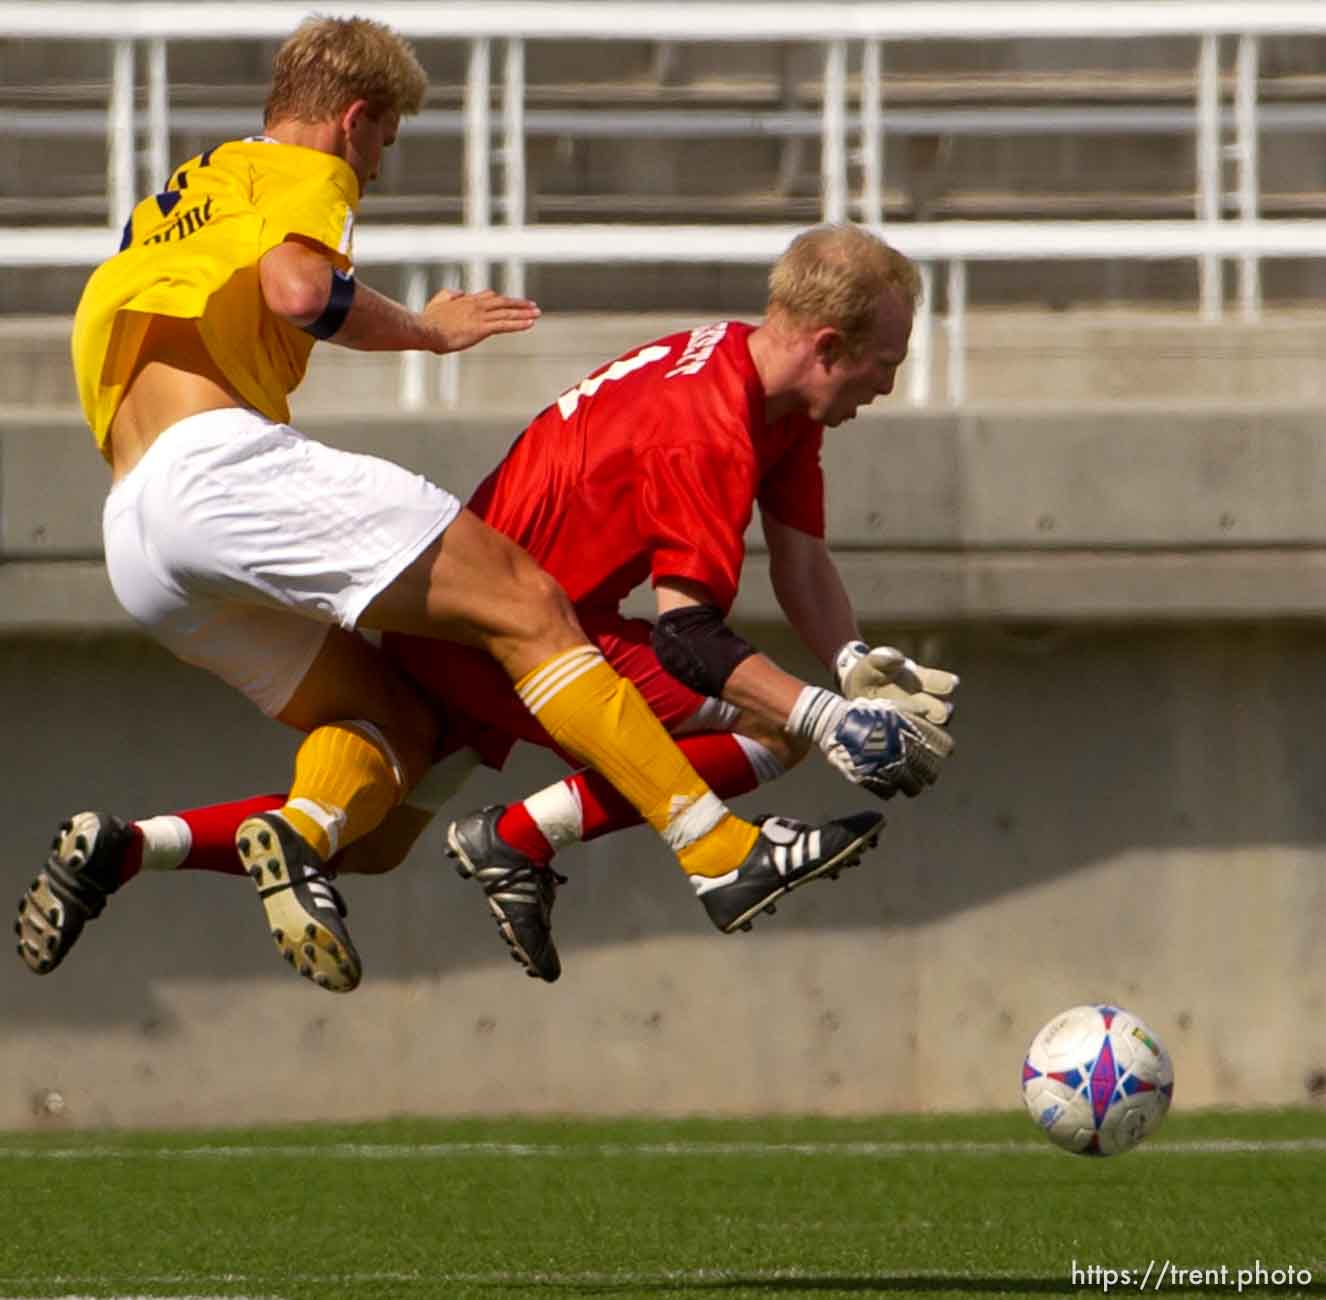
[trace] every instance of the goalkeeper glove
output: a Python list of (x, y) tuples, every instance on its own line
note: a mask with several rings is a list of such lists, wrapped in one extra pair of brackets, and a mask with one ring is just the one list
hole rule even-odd
[(903, 711), (941, 725), (947, 723), (953, 711), (955, 693), (960, 679), (953, 673), (917, 664), (897, 649), (889, 646), (871, 648), (861, 641), (845, 643), (835, 658), (835, 674), (841, 694), (848, 699), (885, 699)]
[(828, 690), (807, 685), (800, 694), (786, 725), (790, 733), (815, 741), (830, 762), (845, 778), (887, 801), (900, 791), (912, 798), (937, 779), (940, 766), (954, 746), (950, 734), (920, 716), (905, 712), (890, 701), (864, 699), (846, 700)]

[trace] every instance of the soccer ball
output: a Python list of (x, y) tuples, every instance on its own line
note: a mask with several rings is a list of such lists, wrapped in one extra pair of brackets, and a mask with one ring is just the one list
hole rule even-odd
[(1027, 1049), (1022, 1072), (1022, 1097), (1030, 1115), (1054, 1144), (1076, 1154), (1107, 1156), (1129, 1151), (1159, 1126), (1169, 1109), (1173, 1091), (1173, 1067), (1168, 1053), (1148, 1027), (1133, 1014), (1111, 1005), (1079, 1005), (1056, 1016), (1037, 1033)]

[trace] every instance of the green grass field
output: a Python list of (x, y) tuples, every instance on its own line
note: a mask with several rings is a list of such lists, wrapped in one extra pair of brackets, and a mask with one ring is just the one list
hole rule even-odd
[[(1153, 1265), (1145, 1291), (1173, 1296), (1239, 1294), (1238, 1269), (1296, 1269), (1295, 1284), (1245, 1286), (1242, 1294), (1326, 1295), (1326, 1112), (1172, 1115), (1159, 1135), (1138, 1152), (1108, 1160), (1076, 1158), (1051, 1149), (1023, 1115), (745, 1121), (421, 1121), (198, 1133), (42, 1133), (0, 1135), (0, 1297), (181, 1297), (550, 1297), (1021, 1296), (1106, 1294), (1100, 1273), (1073, 1275), (1073, 1268), (1135, 1269), (1130, 1292)], [(1175, 1283), (1174, 1268), (1219, 1270), (1228, 1277)]]

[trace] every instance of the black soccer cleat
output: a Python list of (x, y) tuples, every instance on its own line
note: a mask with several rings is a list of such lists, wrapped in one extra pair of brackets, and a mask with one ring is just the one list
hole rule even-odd
[(491, 805), (452, 822), (447, 832), (448, 856), (456, 860), (456, 870), (464, 878), (479, 881), (502, 936), (511, 949), (512, 958), (522, 964), (529, 976), (553, 983), (561, 975), (561, 964), (551, 932), (551, 917), (557, 886), (566, 881), (549, 866), (541, 866), (502, 840), (495, 828), (506, 807), (502, 805)]
[(886, 818), (879, 812), (865, 812), (830, 821), (818, 827), (792, 819), (770, 816), (757, 819), (761, 836), (740, 866), (723, 877), (691, 876), (691, 881), (712, 922), (724, 933), (750, 929), (753, 918), (763, 910), (773, 914), (778, 898), (823, 875), (835, 880), (841, 870), (857, 865), (864, 850), (875, 846)]
[(236, 848), (245, 870), (258, 888), (273, 939), (288, 964), (320, 987), (337, 993), (356, 989), (362, 977), (362, 964), (343, 919), (348, 911), (339, 893), (331, 884), (318, 854), (286, 820), (275, 813), (262, 813), (246, 819), (236, 831)]
[(15, 929), (18, 954), (32, 972), (45, 975), (57, 967), (75, 943), (87, 922), (101, 915), (109, 895), (118, 890), (124, 853), (133, 844), (134, 832), (127, 823), (107, 813), (84, 811), (61, 823), (46, 863), (19, 901)]

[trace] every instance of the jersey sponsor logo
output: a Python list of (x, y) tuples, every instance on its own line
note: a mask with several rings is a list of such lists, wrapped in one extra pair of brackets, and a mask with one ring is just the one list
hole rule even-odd
[(727, 331), (727, 321), (696, 328), (691, 333), (676, 366), (664, 375), (665, 380), (682, 375), (694, 375), (702, 369)]
[[(160, 244), (184, 239), (198, 230), (210, 220), (212, 213), (213, 200), (210, 196), (203, 204), (186, 210), (173, 220), (169, 226), (144, 240), (145, 245)], [(178, 194), (172, 196), (177, 200)], [(175, 207), (173, 202), (170, 207)]]

